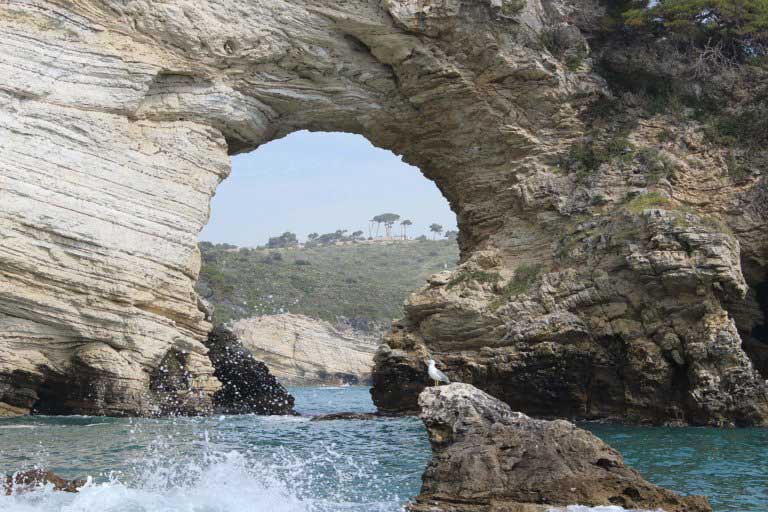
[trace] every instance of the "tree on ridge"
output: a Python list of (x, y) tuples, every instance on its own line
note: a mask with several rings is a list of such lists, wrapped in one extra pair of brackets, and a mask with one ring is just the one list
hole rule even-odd
[(404, 240), (407, 240), (407, 228), (413, 224), (411, 220), (407, 219), (405, 219), (400, 223), (402, 228), (402, 235)]
[(377, 229), (376, 234), (378, 234), (379, 225), (383, 223), (385, 227), (385, 231), (386, 237), (391, 237), (391, 229), (395, 222), (396, 222), (400, 219), (400, 215), (392, 213), (384, 213), (374, 217), (373, 219), (377, 224)]

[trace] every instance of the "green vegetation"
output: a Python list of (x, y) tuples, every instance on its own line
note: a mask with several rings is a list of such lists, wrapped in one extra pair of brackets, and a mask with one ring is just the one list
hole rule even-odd
[(699, 47), (711, 49), (716, 48), (727, 58), (744, 58), (755, 55), (765, 55), (765, 45), (768, 41), (768, 0), (660, 0), (652, 4), (645, 1), (623, 2), (626, 8), (622, 15), (625, 26), (662, 35), (669, 35), (688, 40)]
[(437, 235), (443, 232), (443, 226), (439, 224), (435, 223), (434, 223), (429, 226), (430, 231), (433, 233), (433, 239), (437, 237)]
[(400, 219), (400, 215), (392, 213), (386, 213), (375, 216), (371, 221), (377, 223), (377, 235), (380, 224), (384, 224), (385, 228), (385, 236), (390, 237), (391, 235), (391, 230), (394, 224)]
[(458, 259), (458, 248), (455, 241), (442, 240), (393, 243), (351, 243), (347, 245), (316, 245), (302, 248), (266, 249), (236, 248), (202, 242), (200, 246), (203, 264), (197, 291), (215, 306), (214, 320), (218, 323), (253, 315), (292, 312), (332, 321), (341, 315), (359, 322), (388, 322), (402, 315), (402, 303), (411, 292), (424, 284), (428, 276), (447, 267), (453, 269)]
[(495, 310), (508, 302), (510, 298), (529, 291), (541, 273), (543, 267), (539, 264), (522, 264), (517, 267), (512, 278), (500, 291), (500, 297), (494, 300), (490, 305), (490, 310)]
[(503, 15), (508, 16), (512, 16), (518, 13), (525, 7), (526, 3), (524, 0), (502, 0), (501, 11)]
[(716, 144), (728, 147), (744, 147), (762, 150), (768, 142), (768, 95), (756, 98), (754, 102), (745, 108), (729, 109), (703, 113), (702, 117), (706, 125), (705, 132), (710, 141)]
[(638, 196), (630, 201), (626, 206), (627, 210), (634, 214), (641, 214), (645, 209), (658, 208), (667, 209), (672, 207), (672, 202), (666, 197), (656, 192), (652, 192)]
[(464, 269), (456, 274), (447, 284), (447, 288), (450, 289), (464, 282), (472, 281), (484, 284), (497, 284), (501, 279), (501, 275), (496, 272), (489, 272), (481, 270), (474, 270)]
[(633, 154), (633, 148), (625, 136), (617, 136), (606, 141), (584, 140), (573, 144), (564, 159), (561, 160), (560, 165), (571, 172), (576, 172), (579, 177), (585, 177), (595, 172), (602, 164), (618, 159), (622, 162), (632, 158)]
[(407, 239), (407, 230), (409, 226), (413, 225), (412, 221), (408, 219), (404, 219), (406, 220), (401, 221), (400, 226), (401, 224), (401, 232), (403, 239)]
[[(754, 168), (764, 167), (765, 159), (760, 154), (768, 142), (768, 89), (765, 75), (768, 70), (768, 0), (661, 0), (651, 3), (640, 0), (611, 0), (608, 4), (608, 16), (604, 24), (606, 40), (637, 43), (619, 68), (606, 66), (604, 74), (616, 89), (632, 92), (635, 104), (641, 104), (649, 114), (671, 114), (678, 118), (693, 117), (703, 125), (709, 142), (725, 148), (750, 150), (744, 156)], [(668, 133), (661, 133), (658, 140), (665, 143)]]
[(634, 158), (642, 165), (649, 184), (656, 184), (663, 178), (667, 178), (673, 172), (675, 167), (672, 161), (657, 149), (652, 147), (642, 147), (636, 151)]
[(295, 233), (289, 232), (284, 232), (282, 235), (274, 237), (269, 238), (267, 245), (268, 248), (278, 248), (293, 247), (298, 245), (298, 239)]

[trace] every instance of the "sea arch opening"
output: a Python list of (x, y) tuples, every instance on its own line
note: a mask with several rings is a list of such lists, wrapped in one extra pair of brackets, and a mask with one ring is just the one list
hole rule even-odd
[(391, 152), (374, 146), (364, 136), (347, 133), (296, 131), (252, 150), (232, 155), (232, 174), (220, 184), (211, 203), (211, 218), (200, 234), (201, 270), (196, 289), (202, 299), (211, 304), (211, 323), (230, 327), (257, 359), (264, 361), (284, 384), (370, 384), (374, 351), (393, 320), (403, 317), (402, 304), (411, 292), (421, 288), (431, 274), (453, 268), (459, 259), (457, 218), (437, 185)]

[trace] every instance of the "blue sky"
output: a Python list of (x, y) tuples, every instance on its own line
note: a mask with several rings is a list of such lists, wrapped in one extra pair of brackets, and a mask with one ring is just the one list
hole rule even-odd
[(294, 231), (303, 241), (310, 232), (327, 233), (337, 229), (362, 230), (367, 234), (367, 220), (380, 213), (392, 212), (414, 221), (408, 235), (428, 234), (428, 225), (434, 222), (441, 224), (447, 229), (456, 229), (455, 216), (434, 183), (426, 179), (417, 168), (407, 165), (391, 152), (374, 147), (362, 136), (339, 133), (313, 133), (301, 131), (265, 145), (250, 153), (232, 157), (233, 174), (220, 185), (212, 202), (211, 219), (200, 235), (200, 239), (217, 243), (226, 242), (241, 246), (263, 245), (269, 237), (287, 231)]

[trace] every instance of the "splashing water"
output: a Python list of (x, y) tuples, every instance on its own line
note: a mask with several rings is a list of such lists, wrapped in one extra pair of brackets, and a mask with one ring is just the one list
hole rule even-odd
[[(79, 417), (34, 417), (0, 421), (0, 474), (37, 465), (51, 470), (65, 478), (81, 478), (94, 475), (78, 494), (58, 493), (47, 487), (16, 496), (0, 496), (0, 509), (4, 512), (315, 512), (357, 511), (388, 512), (401, 510), (409, 497), (418, 493), (420, 474), (431, 453), (421, 424), (415, 417), (361, 422), (313, 422), (301, 417), (261, 417), (246, 415), (164, 420)], [(370, 409), (370, 400), (356, 389), (350, 393), (345, 389), (304, 391), (311, 413), (325, 413), (343, 408)], [(346, 403), (339, 403), (337, 398), (346, 395)]]
[(53, 492), (50, 488), (40, 489), (28, 494), (1, 498), (0, 504), (7, 512), (33, 512), (57, 510), (63, 512), (139, 512), (172, 511), (218, 512), (242, 510), (268, 510), (278, 512), (293, 512), (318, 510), (309, 503), (294, 496), (284, 483), (269, 475), (257, 475), (250, 469), (246, 458), (236, 452), (208, 454), (206, 465), (192, 463), (186, 466), (176, 465), (163, 469), (155, 468), (147, 473), (145, 482), (134, 487), (123, 484), (116, 476), (103, 483), (90, 482), (76, 494)]
[[(360, 509), (361, 504), (371, 511), (399, 510), (402, 500), (395, 493), (388, 497), (376, 492), (374, 470), (362, 467), (331, 446), (320, 443), (316, 453), (303, 457), (280, 448), (264, 457), (258, 453), (215, 450), (212, 444), (197, 453), (178, 453), (168, 439), (158, 439), (150, 444), (142, 458), (136, 461), (124, 472), (111, 472), (99, 481), (91, 478), (78, 494), (54, 492), (51, 485), (28, 493), (0, 498), (0, 510), (11, 512), (155, 512), (159, 511), (220, 512), (249, 511), (300, 512), (325, 512)], [(366, 479), (370, 485), (360, 485)], [(369, 501), (378, 495), (379, 501)], [(325, 487), (326, 492), (317, 492)]]
[[(420, 490), (421, 474), (431, 455), (425, 430), (417, 418), (398, 418), (363, 421), (312, 422), (299, 417), (217, 416), (204, 418), (136, 419), (81, 417), (29, 417), (0, 420), (0, 474), (41, 466), (69, 479), (91, 477), (89, 484), (76, 495), (44, 489), (18, 496), (0, 496), (0, 512), (398, 512)], [(765, 476), (768, 472), (768, 430), (665, 429), (611, 425), (585, 425), (623, 453), (626, 459), (651, 481), (683, 493), (707, 494), (716, 512), (763, 512), (768, 502)], [(298, 410), (309, 415), (342, 411), (371, 412), (372, 406), (366, 388), (293, 388)], [(621, 507), (572, 507), (552, 509), (557, 512), (622, 512)]]

